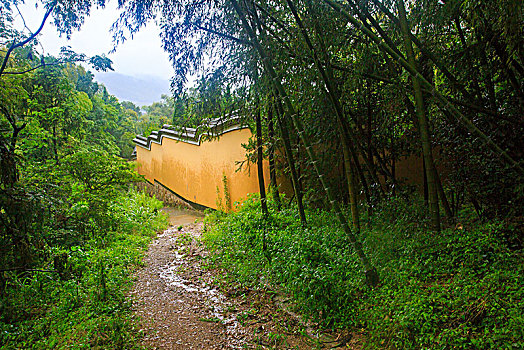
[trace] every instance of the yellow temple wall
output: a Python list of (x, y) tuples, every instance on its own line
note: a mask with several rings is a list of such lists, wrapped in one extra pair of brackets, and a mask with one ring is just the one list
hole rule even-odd
[[(166, 187), (177, 195), (188, 201), (210, 208), (228, 210), (227, 206), (228, 202), (233, 206), (235, 202), (247, 198), (248, 193), (258, 193), (257, 164), (244, 165), (240, 171), (235, 171), (240, 167), (237, 163), (246, 159), (245, 152), (241, 145), (247, 143), (252, 134), (248, 128), (243, 128), (226, 132), (216, 139), (203, 141), (198, 145), (165, 137), (162, 138), (162, 144), (151, 142), (149, 150), (140, 146), (136, 146), (138, 171), (142, 175), (151, 183), (157, 182)], [(268, 161), (263, 162), (266, 188), (269, 183)], [(225, 186), (229, 195), (229, 201), (225, 198)], [(223, 185), (225, 176), (227, 186)]]

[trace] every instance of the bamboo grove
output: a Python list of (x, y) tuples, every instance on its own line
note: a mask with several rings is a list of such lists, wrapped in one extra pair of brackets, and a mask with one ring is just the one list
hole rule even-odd
[[(510, 217), (522, 210), (522, 175), (523, 87), (522, 4), (516, 1), (429, 1), (285, 0), (279, 1), (231, 0), (203, 2), (180, 1), (173, 3), (130, 1), (123, 3), (124, 13), (117, 24), (122, 39), (126, 30), (134, 32), (144, 24), (143, 19), (159, 14), (164, 47), (169, 52), (177, 73), (173, 80), (174, 90), (183, 88), (188, 73), (199, 73), (204, 69), (222, 72), (221, 84), (234, 87), (247, 86), (251, 91), (249, 103), (257, 120), (257, 129), (272, 130), (274, 117), (279, 132), (264, 138), (270, 146), (282, 147), (303, 224), (307, 225), (302, 202), (304, 189), (317, 189), (308, 198), (332, 207), (359, 256), (369, 284), (375, 285), (379, 279), (358, 242), (361, 208), (371, 211), (376, 202), (387, 198), (406, 187), (395, 175), (395, 163), (404, 155), (418, 155), (423, 159), (424, 194), (431, 219), (431, 228), (437, 235), (443, 225), (452, 225), (458, 209), (463, 205), (472, 205), (481, 217)], [(347, 218), (339, 204), (347, 200), (351, 213)], [(344, 169), (334, 177), (334, 168)], [(266, 126), (259, 121), (262, 112)]]

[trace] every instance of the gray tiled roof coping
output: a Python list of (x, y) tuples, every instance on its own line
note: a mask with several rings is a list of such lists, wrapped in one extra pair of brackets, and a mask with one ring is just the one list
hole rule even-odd
[(132, 141), (138, 146), (146, 149), (151, 150), (151, 143), (155, 143), (162, 145), (163, 138), (167, 138), (196, 145), (200, 145), (203, 137), (208, 138), (218, 137), (228, 132), (241, 129), (248, 128), (247, 123), (243, 122), (242, 118), (236, 116), (232, 116), (227, 118), (219, 118), (213, 119), (195, 128), (186, 127), (184, 128), (177, 127), (167, 124), (163, 125), (161, 129), (157, 131), (153, 131), (147, 138), (141, 135), (137, 135)]

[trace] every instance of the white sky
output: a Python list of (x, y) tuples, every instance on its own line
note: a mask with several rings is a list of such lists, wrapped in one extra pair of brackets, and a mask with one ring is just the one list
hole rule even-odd
[[(61, 39), (52, 23), (48, 20), (39, 38), (46, 53), (54, 55), (58, 54), (61, 46), (70, 46), (76, 53), (83, 53), (89, 56), (104, 53), (112, 60), (115, 72), (133, 76), (152, 76), (168, 80), (172, 75), (173, 70), (168, 58), (168, 54), (163, 51), (159, 35), (160, 29), (152, 22), (142, 29), (134, 37), (119, 45), (115, 53), (109, 55), (109, 51), (113, 48), (110, 26), (118, 17), (117, 2), (113, 0), (108, 3), (105, 9), (97, 9), (93, 7), (91, 13), (80, 30), (73, 33), (69, 42), (64, 35)], [(24, 4), (18, 5), (29, 28), (34, 31), (38, 28), (44, 13), (42, 6), (35, 10), (35, 2), (29, 0)], [(23, 25), (21, 21), (17, 21), (16, 29), (22, 29)]]

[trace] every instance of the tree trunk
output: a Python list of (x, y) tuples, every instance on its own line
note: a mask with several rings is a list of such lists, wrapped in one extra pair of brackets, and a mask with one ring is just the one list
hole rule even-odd
[[(336, 112), (337, 120), (339, 127), (339, 133), (342, 143), (343, 153), (349, 194), (351, 205), (352, 220), (355, 228), (360, 232), (360, 223), (355, 186), (353, 171), (351, 164), (351, 154), (355, 155), (356, 153), (353, 145), (358, 142), (354, 136), (350, 131), (350, 127), (347, 125), (346, 118), (339, 100), (339, 94), (335, 87), (332, 76), (329, 71), (326, 71), (322, 65), (314, 47), (294, 5), (292, 0), (287, 0), (287, 3), (292, 12), (296, 22), (300, 29), (303, 37), (313, 57), (315, 63), (323, 81), (329, 98)], [(366, 154), (364, 153), (362, 155), (366, 160)], [(358, 155), (354, 158), (358, 161)]]
[(372, 140), (372, 114), (371, 97), (371, 93), (369, 88), (369, 84), (368, 83), (367, 96), (367, 104), (366, 108), (367, 114), (366, 127), (367, 131), (366, 135), (367, 139), (368, 156), (369, 162), (373, 162)]
[(392, 184), (392, 196), (396, 196), (397, 189), (396, 178), (396, 151), (393, 136), (391, 139), (391, 151), (390, 151), (392, 159), (391, 164)]
[[(331, 66), (328, 61), (325, 70), (304, 26), (292, 1), (293, 0), (287, 0), (287, 3), (291, 10), (306, 44), (311, 52), (313, 59), (324, 85), (330, 102), (335, 110), (340, 131), (342, 142), (350, 151), (355, 163), (359, 163), (359, 158), (356, 150), (361, 154), (370, 176), (377, 185), (382, 194), (385, 194), (377, 175), (373, 163), (369, 161), (365, 151), (361, 146), (351, 129), (340, 102), (340, 95), (331, 70)], [(325, 51), (323, 53), (325, 57), (329, 57)]]
[(19, 179), (19, 175), (18, 170), (16, 156), (16, 146), (20, 132), (26, 127), (27, 123), (25, 123), (20, 126), (17, 125), (15, 117), (10, 115), (4, 108), (2, 111), (12, 128), (11, 138), (8, 143), (7, 139), (0, 140), (0, 163), (2, 170), (0, 171), (1, 179), (0, 185), (7, 187), (12, 188)]
[(255, 114), (256, 124), (256, 133), (257, 155), (257, 167), (259, 190), (261, 200), (261, 204), (262, 212), (265, 217), (269, 216), (268, 212), (265, 185), (263, 167), (263, 150), (262, 133), (262, 129), (261, 116), (260, 109), (257, 102), (257, 105)]
[(454, 216), (450, 206), (449, 202), (445, 193), (443, 187), (441, 180), (440, 175), (437, 171), (436, 173), (436, 181), (438, 193), (438, 196), (445, 213), (446, 217), (448, 221), (453, 220)]
[(426, 164), (424, 158), (425, 157), (422, 157), (423, 177), (423, 187), (424, 203), (427, 208), (429, 205), (429, 193), (428, 186), (427, 173)]
[(348, 187), (348, 191), (350, 200), (350, 206), (351, 210), (353, 226), (358, 235), (360, 233), (360, 218), (358, 206), (358, 200), (354, 175), (353, 167), (349, 150), (342, 145), (343, 151), (344, 165)]
[[(489, 107), (496, 112), (497, 101), (496, 97), (495, 86), (493, 82), (493, 77), (490, 64), (489, 65), (485, 51), (486, 47), (479, 49), (479, 56), (481, 65), (484, 66), (485, 72), (484, 84), (485, 84), (488, 94)], [(479, 34), (477, 40), (481, 43), (481, 38)]]
[[(460, 93), (467, 99), (472, 102), (477, 103), (476, 102), (471, 95), (457, 79), (447, 68), (445, 64), (438, 59), (436, 55), (426, 48), (420, 40), (414, 35), (410, 31), (409, 35), (411, 40), (418, 48), (423, 55), (433, 62), (433, 63), (442, 73), (448, 80), (452, 88), (456, 91)], [(379, 0), (372, 0), (388, 18), (400, 28), (400, 20), (395, 17), (383, 3)], [(368, 10), (364, 10), (370, 18)], [(393, 47), (391, 48), (397, 53), (399, 52)]]
[[(478, 71), (475, 66), (472, 58), (469, 51), (464, 33), (461, 26), (460, 19), (460, 15), (459, 10), (454, 18), (454, 22), (457, 29), (457, 33), (461, 42), (467, 63), (474, 72), (472, 76), (472, 85), (476, 92), (478, 100), (482, 102), (482, 92), (479, 85), (477, 77), (478, 75)], [(493, 108), (494, 106), (490, 106)]]
[(53, 151), (54, 159), (57, 166), (59, 163), (58, 153), (57, 136), (56, 125), (53, 125), (52, 129), (53, 135), (52, 144), (53, 142)]
[[(263, 167), (263, 151), (262, 132), (262, 128), (260, 108), (258, 99), (257, 97), (256, 109), (255, 113), (256, 125), (256, 133), (257, 155), (257, 167), (258, 179), (262, 213), (265, 220), (269, 219), (269, 214), (267, 204), (264, 176)], [(265, 226), (264, 226), (262, 234), (262, 249), (265, 256), (270, 262), (270, 256), (267, 249), (267, 230)]]

